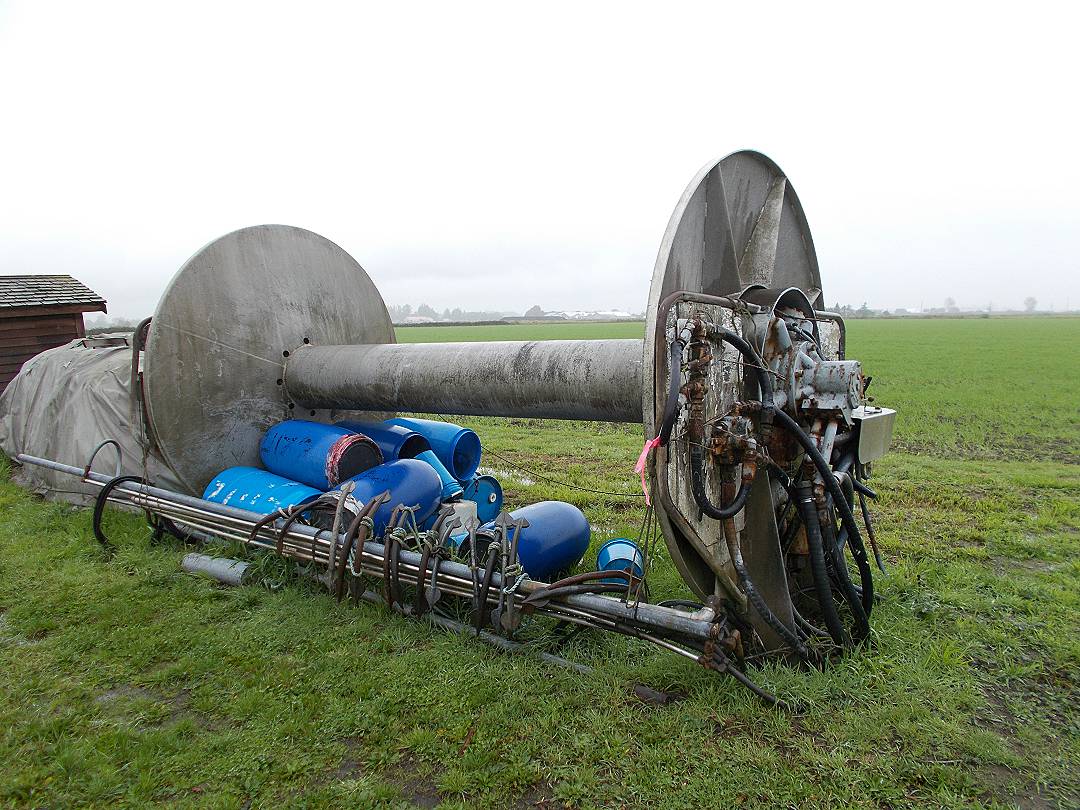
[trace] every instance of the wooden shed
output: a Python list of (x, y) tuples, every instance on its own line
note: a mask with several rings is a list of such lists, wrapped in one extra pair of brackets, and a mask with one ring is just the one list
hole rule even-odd
[(85, 336), (83, 312), (106, 311), (106, 300), (69, 275), (15, 275), (0, 277), (0, 392), (4, 389), (20, 370), (24, 362), (43, 351)]

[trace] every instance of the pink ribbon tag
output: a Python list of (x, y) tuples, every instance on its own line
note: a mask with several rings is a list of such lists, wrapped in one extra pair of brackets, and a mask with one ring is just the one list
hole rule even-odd
[(634, 472), (640, 474), (641, 486), (648, 506), (651, 506), (651, 501), (645, 478), (645, 470), (648, 454), (656, 447), (660, 444), (660, 437), (659, 436), (645, 442), (642, 451), (634, 468)]

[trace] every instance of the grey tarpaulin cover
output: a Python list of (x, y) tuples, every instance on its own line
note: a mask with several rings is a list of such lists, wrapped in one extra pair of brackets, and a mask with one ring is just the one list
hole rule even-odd
[[(140, 444), (141, 424), (131, 425), (133, 411), (130, 384), (132, 354), (130, 334), (120, 333), (74, 340), (69, 344), (42, 352), (27, 362), (0, 397), (0, 447), (12, 460), (19, 452), (50, 459), (82, 468), (96, 446), (105, 439), (115, 439), (123, 449), (122, 475), (141, 475), (162, 488), (185, 491), (169, 467), (156, 454), (146, 452)], [(86, 503), (99, 489), (71, 476), (27, 464), (13, 472), (17, 481), (39, 493), (53, 498)], [(117, 466), (115, 448), (103, 447), (94, 464), (95, 471), (111, 475)]]

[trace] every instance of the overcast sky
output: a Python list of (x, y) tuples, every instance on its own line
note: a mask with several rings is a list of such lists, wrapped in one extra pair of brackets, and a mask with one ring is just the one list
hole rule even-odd
[(1015, 3), (1000, 11), (990, 4), (800, 4), (566, 3), (212, 3), (0, 2), (0, 273), (70, 273), (105, 296), (114, 316), (149, 315), (169, 278), (204, 243), (238, 227), (270, 222), (305, 226), (340, 244), (368, 270), (388, 302), (479, 309), (643, 308), (658, 247), (673, 206), (699, 166), (738, 148), (758, 148), (781, 164), (801, 198), (814, 236), (827, 301), (886, 307), (938, 306), (949, 296), (963, 306), (1017, 307), (1030, 294), (1045, 308), (1080, 307), (1080, 49), (1072, 4)]

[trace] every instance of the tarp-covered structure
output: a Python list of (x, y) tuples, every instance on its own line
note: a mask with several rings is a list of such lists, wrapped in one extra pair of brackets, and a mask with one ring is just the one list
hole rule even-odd
[[(105, 439), (113, 439), (122, 447), (122, 475), (138, 475), (160, 487), (183, 492), (184, 488), (172, 471), (148, 445), (139, 404), (131, 395), (132, 361), (132, 333), (118, 333), (78, 339), (41, 353), (25, 363), (21, 371), (0, 396), (0, 447), (13, 461), (20, 452), (83, 468), (95, 448)], [(72, 476), (28, 464), (14, 470), (14, 477), (25, 486), (47, 497), (85, 503), (100, 490)], [(116, 452), (112, 446), (101, 449), (94, 464), (95, 471), (112, 475), (116, 470)]]

